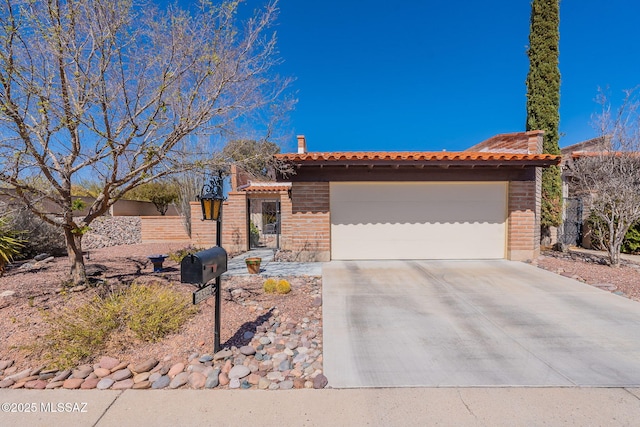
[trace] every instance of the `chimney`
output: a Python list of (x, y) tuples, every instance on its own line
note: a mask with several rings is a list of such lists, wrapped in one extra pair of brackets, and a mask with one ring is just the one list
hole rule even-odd
[(306, 140), (304, 135), (299, 135), (297, 136), (298, 146), (298, 154), (305, 154), (307, 151)]

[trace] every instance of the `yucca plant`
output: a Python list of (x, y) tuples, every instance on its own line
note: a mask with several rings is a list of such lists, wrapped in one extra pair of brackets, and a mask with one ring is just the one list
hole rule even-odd
[(6, 219), (0, 217), (0, 276), (3, 273), (7, 264), (13, 261), (13, 257), (19, 254), (20, 250), (23, 246), (23, 240), (16, 236), (16, 233), (7, 229)]

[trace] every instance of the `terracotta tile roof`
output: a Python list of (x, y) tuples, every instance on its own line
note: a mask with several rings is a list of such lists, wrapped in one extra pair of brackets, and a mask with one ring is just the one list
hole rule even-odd
[(247, 185), (238, 188), (238, 191), (266, 193), (270, 193), (289, 190), (291, 187), (291, 183), (262, 182), (251, 182)]
[(279, 159), (284, 161), (301, 162), (363, 162), (372, 161), (409, 162), (413, 161), (428, 162), (493, 162), (497, 161), (512, 162), (547, 162), (551, 164), (559, 164), (561, 156), (545, 154), (502, 153), (486, 152), (315, 152), (299, 154), (295, 153), (275, 155)]

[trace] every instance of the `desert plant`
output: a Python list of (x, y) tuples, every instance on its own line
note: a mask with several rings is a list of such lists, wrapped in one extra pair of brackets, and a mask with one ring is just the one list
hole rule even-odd
[(101, 297), (97, 296), (88, 303), (75, 307), (66, 308), (59, 312), (44, 314), (44, 320), (51, 327), (39, 344), (44, 357), (48, 363), (57, 368), (69, 368), (87, 360), (104, 349), (116, 331), (123, 331), (125, 336), (132, 336), (142, 341), (151, 342), (159, 341), (166, 335), (177, 331), (197, 310), (189, 301), (187, 297), (168, 287), (157, 285), (141, 285), (135, 283), (124, 291)]
[(178, 331), (182, 324), (195, 313), (196, 309), (185, 296), (170, 288), (156, 285), (150, 286), (137, 285), (133, 284), (128, 290), (122, 305), (122, 314), (127, 327), (142, 341), (157, 342), (168, 334)]
[(5, 218), (0, 217), (0, 276), (4, 271), (6, 264), (12, 262), (14, 257), (19, 254), (23, 247), (24, 247), (23, 240), (19, 238), (16, 232), (9, 229)]
[(264, 282), (263, 286), (263, 290), (267, 293), (275, 293), (278, 282), (274, 279), (273, 278), (269, 278)]
[(19, 232), (18, 237), (23, 240), (23, 247), (21, 251), (20, 257), (32, 257), (41, 253), (48, 253), (52, 255), (66, 255), (66, 248), (63, 234), (59, 229), (47, 223), (31, 213), (27, 208), (19, 208), (13, 212), (7, 219), (7, 225), (9, 229)]
[(260, 232), (257, 226), (251, 220), (250, 225), (250, 243), (251, 247), (257, 247), (259, 243), (260, 237)]
[(276, 292), (280, 294), (286, 294), (290, 292), (291, 288), (290, 283), (286, 280), (283, 279), (279, 280), (276, 286)]
[(105, 299), (95, 297), (91, 302), (74, 308), (67, 308), (58, 313), (44, 313), (44, 321), (52, 327), (42, 340), (42, 348), (45, 359), (57, 368), (70, 368), (79, 362), (87, 359), (93, 354), (103, 348), (110, 334), (118, 327), (117, 308), (117, 302), (110, 297)]
[(168, 258), (176, 263), (180, 263), (185, 256), (189, 255), (194, 254), (205, 249), (200, 248), (189, 245), (189, 246), (177, 250), (168, 254)]

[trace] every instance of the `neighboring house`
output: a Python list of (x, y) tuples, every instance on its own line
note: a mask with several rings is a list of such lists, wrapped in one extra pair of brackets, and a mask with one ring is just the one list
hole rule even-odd
[[(247, 250), (251, 244), (251, 230), (258, 228), (262, 237), (276, 233), (275, 247), (292, 251), (299, 260), (396, 259), (498, 259), (525, 260), (534, 259), (539, 253), (541, 168), (560, 163), (560, 156), (541, 154), (543, 131), (530, 131), (495, 136), (462, 152), (344, 152), (320, 153), (308, 152), (304, 136), (298, 136), (298, 153), (276, 155), (278, 159), (292, 164), (296, 174), (278, 177), (278, 182), (260, 183), (245, 181), (236, 170), (232, 175), (232, 189), (223, 208), (223, 245), (229, 253)], [(214, 226), (194, 220), (192, 238), (198, 243), (212, 243)], [(192, 204), (192, 216), (197, 219), (199, 206)], [(260, 216), (254, 207), (260, 205)]]
[(596, 137), (561, 149), (562, 162), (561, 160), (564, 204), (563, 202), (563, 225), (557, 230), (558, 241), (568, 246), (581, 246), (585, 248), (591, 248), (591, 232), (589, 228), (588, 221), (590, 215), (591, 195), (579, 194), (573, 180), (570, 166), (573, 161), (583, 155), (606, 152), (611, 146), (609, 137)]

